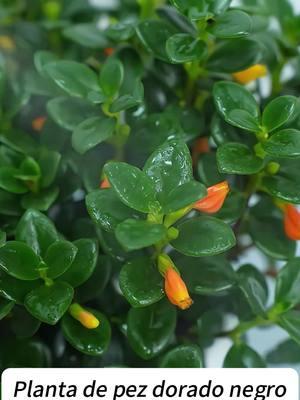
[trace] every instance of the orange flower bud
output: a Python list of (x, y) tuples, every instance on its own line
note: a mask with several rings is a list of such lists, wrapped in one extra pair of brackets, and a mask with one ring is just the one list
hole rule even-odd
[(105, 176), (103, 180), (102, 180), (100, 184), (100, 188), (103, 189), (110, 188), (111, 186), (107, 178)]
[(284, 224), (285, 232), (288, 238), (292, 240), (300, 240), (300, 211), (298, 211), (296, 207), (290, 204), (287, 204), (284, 210)]
[(94, 329), (98, 327), (100, 323), (98, 319), (90, 312), (82, 308), (79, 304), (75, 303), (70, 306), (69, 311), (72, 317), (82, 324), (85, 328), (90, 329)]
[(175, 305), (184, 310), (190, 307), (193, 302), (189, 295), (187, 288), (184, 282), (177, 271), (170, 266), (165, 273), (165, 292), (170, 302)]
[(268, 71), (266, 66), (261, 64), (256, 64), (246, 69), (232, 74), (233, 78), (239, 83), (243, 84), (247, 84), (250, 82), (262, 77), (266, 76)]
[(206, 137), (200, 137), (196, 142), (193, 147), (192, 151), (192, 155), (193, 163), (195, 164), (197, 160), (199, 155), (204, 153), (208, 153), (210, 151), (208, 138)]
[(199, 211), (210, 214), (215, 213), (219, 211), (223, 205), (227, 195), (230, 189), (227, 180), (220, 183), (212, 186), (207, 189), (207, 196), (200, 200), (194, 204), (193, 208)]
[(40, 116), (36, 118), (32, 121), (32, 127), (35, 131), (40, 132), (43, 128), (45, 124), (46, 120), (46, 117), (42, 116)]
[(114, 52), (115, 51), (114, 48), (110, 47), (104, 49), (104, 53), (107, 57), (111, 56)]

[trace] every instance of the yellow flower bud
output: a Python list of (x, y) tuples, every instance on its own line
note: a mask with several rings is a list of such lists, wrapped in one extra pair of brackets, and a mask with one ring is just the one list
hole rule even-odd
[(266, 76), (268, 71), (266, 66), (262, 64), (256, 64), (244, 70), (236, 72), (232, 74), (233, 78), (239, 83), (243, 84), (247, 84), (250, 82), (262, 77)]
[(70, 306), (69, 311), (69, 312), (74, 319), (75, 319), (82, 324), (85, 328), (90, 329), (94, 329), (98, 327), (100, 323), (98, 319), (90, 312), (81, 307), (79, 304), (75, 303)]

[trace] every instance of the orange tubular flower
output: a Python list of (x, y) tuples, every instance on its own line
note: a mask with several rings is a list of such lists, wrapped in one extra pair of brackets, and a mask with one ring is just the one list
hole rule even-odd
[(103, 189), (110, 188), (111, 186), (107, 178), (105, 176), (103, 180), (102, 180), (100, 184), (100, 188)]
[(114, 53), (114, 49), (111, 47), (106, 48), (104, 49), (104, 53), (106, 56), (110, 56)]
[(69, 311), (72, 317), (82, 324), (81, 325), (88, 329), (96, 329), (99, 325), (100, 323), (98, 319), (90, 312), (82, 308), (79, 304), (75, 303), (70, 306)]
[(292, 240), (300, 240), (300, 211), (297, 210), (297, 208), (290, 204), (289, 204), (285, 206), (284, 213), (284, 226), (285, 232), (288, 238)]
[(223, 205), (227, 195), (230, 189), (227, 180), (220, 183), (212, 186), (207, 189), (207, 196), (200, 200), (194, 204), (193, 208), (199, 211), (210, 214), (215, 213), (219, 211)]
[(42, 116), (35, 118), (32, 122), (32, 127), (35, 131), (40, 132), (43, 128), (45, 124), (46, 120), (46, 117)]
[(261, 64), (256, 64), (246, 69), (232, 74), (233, 78), (239, 83), (243, 84), (247, 84), (259, 78), (266, 76), (268, 71), (266, 66)]
[(165, 292), (170, 302), (178, 307), (183, 310), (187, 309), (191, 306), (193, 302), (189, 295), (187, 288), (184, 282), (180, 276), (173, 267), (169, 267), (165, 273)]

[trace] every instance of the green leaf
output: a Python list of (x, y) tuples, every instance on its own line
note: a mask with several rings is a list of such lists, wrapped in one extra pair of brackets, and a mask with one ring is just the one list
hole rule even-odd
[(163, 280), (157, 269), (149, 259), (150, 258), (138, 258), (131, 261), (124, 265), (121, 271), (119, 279), (120, 287), (124, 296), (133, 307), (145, 307), (157, 302), (164, 297), (164, 292), (162, 286), (162, 282)]
[(96, 310), (92, 309), (86, 309), (90, 312), (98, 319), (100, 323), (98, 327), (94, 329), (89, 330), (84, 327), (77, 321), (68, 314), (65, 315), (62, 320), (62, 328), (63, 334), (66, 340), (76, 349), (81, 352), (90, 356), (101, 356), (107, 349), (109, 345), (111, 336), (111, 330), (110, 325), (107, 319), (103, 314)]
[(95, 106), (91, 105), (91, 103), (81, 98), (57, 97), (50, 100), (47, 104), (47, 110), (52, 119), (60, 126), (65, 129), (72, 131), (81, 123), (85, 120), (89, 118), (97, 116), (99, 112)]
[(218, 38), (222, 39), (231, 38), (236, 38), (246, 36), (251, 32), (252, 22), (250, 16), (244, 12), (239, 10), (230, 10), (221, 15), (216, 17), (213, 23), (209, 27), (208, 31)]
[(192, 35), (184, 33), (180, 33), (172, 36), (167, 40), (166, 45), (166, 49), (169, 59), (174, 63), (182, 63), (195, 61), (199, 61), (205, 57), (207, 53), (207, 47), (205, 42), (201, 40), (195, 39)]
[(269, 133), (270, 132), (291, 121), (295, 119), (298, 114), (300, 110), (299, 101), (296, 97), (292, 96), (280, 96), (271, 101), (266, 107), (263, 112), (262, 119), (262, 123)]
[(124, 94), (122, 95), (118, 98), (113, 101), (110, 107), (110, 112), (115, 113), (122, 111), (124, 111), (131, 108), (136, 107), (141, 104), (142, 104), (144, 96), (144, 87), (140, 79), (137, 79), (134, 85), (132, 90), (132, 94)]
[(24, 243), (16, 241), (8, 241), (4, 246), (0, 247), (0, 267), (8, 274), (21, 280), (34, 280), (39, 278), (39, 273), (38, 268), (40, 264), (40, 259), (33, 251), (29, 246)]
[(63, 30), (63, 36), (85, 47), (95, 49), (100, 48), (104, 48), (108, 45), (108, 41), (103, 33), (94, 23), (82, 23), (70, 26)]
[(84, 303), (93, 299), (96, 299), (102, 293), (108, 282), (110, 276), (111, 270), (111, 260), (109, 256), (100, 255), (98, 259), (97, 265), (92, 274), (87, 281), (76, 290), (76, 299), (80, 302)]
[(169, 343), (172, 335), (173, 335), (176, 324), (176, 309), (166, 301), (161, 301), (148, 307), (140, 308), (132, 308), (129, 312), (127, 322), (127, 334), (129, 343), (133, 350), (142, 358), (146, 360), (153, 358), (163, 351)]
[(1, 274), (0, 281), (0, 295), (7, 299), (15, 302), (18, 304), (23, 304), (26, 296), (30, 291), (39, 286), (40, 282), (38, 280), (30, 281), (26, 281), (17, 279), (7, 274)]
[(286, 330), (289, 335), (294, 341), (300, 345), (300, 312), (295, 310), (291, 310), (286, 313), (281, 315), (279, 318), (278, 324), (285, 330)]
[(55, 325), (67, 311), (71, 303), (73, 298), (74, 292), (73, 288), (68, 284), (64, 282), (56, 282), (49, 286), (44, 285), (37, 288), (28, 293), (25, 299), (25, 307), (34, 317), (43, 322), (51, 325)]
[[(169, 62), (169, 58), (166, 49), (166, 42), (172, 35), (176, 33), (175, 29), (171, 25), (166, 22), (162, 20), (146, 20), (139, 23), (137, 27), (137, 34), (140, 40), (147, 50), (151, 52), (157, 58), (163, 61)], [(152, 33), (155, 32), (155, 35)]]
[(37, 70), (41, 75), (44, 75), (44, 71), (43, 70), (45, 66), (46, 65), (50, 63), (58, 61), (59, 59), (57, 55), (49, 51), (46, 51), (43, 50), (35, 52), (34, 57), (34, 63)]
[(118, 43), (122, 41), (126, 41), (135, 35), (135, 27), (132, 20), (131, 23), (127, 23), (119, 22), (109, 26), (105, 31), (106, 36), (112, 40), (113, 40)]
[(114, 97), (118, 92), (123, 82), (124, 76), (124, 68), (122, 62), (118, 59), (114, 57), (109, 57), (103, 65), (100, 74), (100, 84), (101, 88), (106, 96), (110, 97)]
[(260, 355), (251, 348), (243, 343), (233, 345), (227, 354), (223, 366), (225, 368), (265, 368), (266, 364), (264, 360), (260, 357)]
[(176, 347), (165, 354), (160, 363), (160, 368), (203, 368), (203, 358), (202, 353), (199, 347), (195, 345), (185, 344), (187, 345), (181, 345)]
[(190, 291), (193, 293), (201, 295), (215, 296), (227, 294), (230, 289), (236, 284), (236, 276), (230, 264), (222, 257), (210, 257), (201, 259), (201, 265), (198, 259), (192, 258), (185, 258), (179, 259), (177, 263), (180, 272)]
[[(216, 107), (218, 111), (229, 124), (240, 127), (241, 123), (241, 116), (236, 113), (232, 114), (232, 111), (236, 110), (241, 110), (248, 115), (249, 113), (253, 120), (258, 121), (259, 115), (259, 109), (256, 101), (252, 94), (248, 90), (242, 86), (236, 83), (224, 81), (216, 82), (213, 88), (213, 95)], [(238, 118), (236, 123), (235, 118)]]
[(278, 175), (278, 176), (269, 177), (265, 177), (262, 182), (266, 190), (273, 196), (288, 202), (296, 204), (300, 204), (300, 182), (295, 182), (284, 177)]
[(164, 213), (167, 214), (192, 204), (206, 196), (207, 192), (205, 186), (200, 183), (196, 181), (189, 181), (175, 188), (168, 193), (165, 201), (165, 205), (163, 208)]
[(203, 216), (187, 220), (179, 224), (177, 227), (179, 231), (179, 237), (171, 242), (171, 245), (178, 251), (186, 255), (197, 257), (217, 255), (232, 248), (236, 244), (236, 240), (232, 230), (229, 226), (220, 220), (216, 219), (217, 218)]
[(55, 151), (49, 150), (45, 148), (42, 148), (39, 153), (38, 158), (38, 162), (40, 166), (41, 172), (42, 175), (40, 180), (40, 184), (42, 188), (46, 188), (50, 186), (54, 181), (56, 177), (60, 163), (61, 159), (61, 154)]
[(116, 126), (116, 118), (98, 117), (92, 117), (80, 123), (75, 129), (72, 136), (72, 146), (78, 153), (83, 154), (94, 147), (106, 140), (110, 138), (113, 134), (115, 130)]
[(274, 349), (270, 351), (267, 355), (267, 362), (270, 364), (299, 364), (300, 362), (299, 344), (298, 344), (293, 341), (289, 339), (281, 343)]
[(233, 125), (242, 129), (247, 130), (253, 132), (258, 132), (260, 131), (259, 120), (248, 112), (249, 111), (239, 109), (235, 109), (228, 112), (227, 121)]
[(238, 278), (237, 282), (239, 287), (243, 293), (254, 315), (260, 315), (265, 316), (265, 307), (267, 299), (267, 294), (264, 287), (261, 283), (257, 277), (253, 272), (253, 270), (244, 265), (238, 272)]
[(257, 247), (267, 255), (272, 258), (282, 260), (288, 259), (294, 256), (296, 248), (296, 244), (292, 241), (287, 238), (285, 234), (283, 229), (283, 225), (282, 221), (276, 218), (269, 217), (265, 217), (258, 219), (252, 217), (250, 220), (250, 233)]
[(274, 157), (291, 158), (296, 158), (300, 157), (300, 131), (293, 129), (285, 129), (275, 133), (266, 141), (262, 143), (264, 150), (270, 155)]
[(0, 167), (0, 188), (1, 188), (9, 192), (17, 194), (22, 194), (28, 192), (28, 187), (20, 180), (15, 177), (20, 174), (20, 170), (17, 169), (12, 167), (6, 167), (2, 166), (4, 167)]
[(128, 219), (118, 225), (115, 231), (116, 238), (126, 250), (135, 250), (139, 249), (153, 245), (166, 238), (167, 233), (167, 229), (164, 225), (146, 221), (140, 220)]
[(60, 238), (52, 221), (43, 214), (36, 210), (30, 209), (25, 212), (25, 213), (19, 221), (16, 230), (16, 240), (25, 242), (39, 255), (43, 256), (50, 245), (54, 242)]
[(48, 277), (53, 279), (58, 277), (68, 270), (75, 258), (77, 253), (77, 249), (75, 245), (65, 240), (58, 240), (49, 246), (45, 255), (44, 260), (47, 266), (48, 267), (46, 271)]
[(15, 304), (15, 302), (0, 298), (0, 321), (8, 315), (12, 310)]
[(18, 307), (18, 306), (14, 308), (11, 323), (11, 328), (13, 332), (17, 338), (29, 338), (33, 336), (38, 330), (41, 324), (41, 322), (33, 317), (30, 313), (28, 313), (24, 307)]
[(250, 175), (255, 174), (259, 172), (263, 169), (264, 165), (264, 161), (256, 156), (249, 147), (241, 143), (226, 143), (219, 147), (217, 151), (217, 160), (219, 171), (222, 173), (236, 174), (243, 175)]
[(169, 193), (174, 189), (181, 185), (185, 184), (193, 179), (192, 168), (192, 162), (189, 150), (185, 143), (181, 141), (172, 140), (165, 143), (156, 150), (148, 159), (145, 164), (144, 169), (145, 173), (149, 176), (154, 183), (156, 190), (159, 194), (158, 199), (163, 206), (167, 206), (167, 198)]
[[(256, 64), (261, 61), (263, 54), (262, 48), (260, 44), (256, 41), (251, 39), (241, 38), (242, 39), (228, 40), (220, 43), (215, 49), (212, 53), (208, 60), (207, 65), (208, 70), (219, 72), (230, 73), (241, 71), (251, 66)], [(228, 56), (230, 53), (230, 57)]]
[(83, 64), (73, 61), (69, 61), (63, 60), (46, 64), (44, 70), (49, 77), (62, 89), (71, 96), (87, 98), (89, 93), (93, 91), (100, 92), (100, 88), (98, 84), (97, 76), (90, 68)]
[(123, 162), (109, 162), (104, 166), (104, 171), (110, 183), (115, 190), (121, 201), (128, 206), (136, 210), (147, 213), (157, 209), (158, 205), (156, 198), (155, 187), (147, 175), (136, 167)]
[(59, 194), (59, 190), (58, 187), (54, 187), (46, 189), (39, 193), (30, 193), (26, 194), (22, 197), (21, 204), (24, 209), (35, 209), (41, 211), (46, 211), (50, 208), (57, 198)]
[(50, 354), (49, 350), (46, 345), (42, 342), (36, 339), (24, 340), (13, 340), (11, 339), (9, 340), (2, 341), (1, 345), (0, 356), (0, 365), (2, 369), (7, 368), (41, 368), (50, 367), (49, 362)]
[(41, 172), (39, 164), (31, 157), (26, 157), (21, 163), (19, 171), (15, 176), (17, 178), (24, 181), (38, 181), (41, 175)]
[(81, 285), (88, 280), (93, 273), (95, 269), (97, 263), (98, 255), (98, 247), (97, 242), (91, 239), (80, 239), (73, 242), (73, 245), (76, 246), (77, 250), (76, 256), (71, 265), (59, 278), (59, 280), (64, 281), (68, 283), (73, 287), (77, 287)]
[(88, 212), (93, 221), (97, 224), (103, 229), (109, 232), (113, 232), (119, 223), (129, 218), (134, 216), (134, 211), (130, 208), (125, 205), (121, 202), (113, 189), (109, 188), (105, 189), (99, 189), (94, 191), (90, 193), (86, 196), (86, 204)]
[(280, 303), (282, 307), (286, 310), (295, 306), (300, 302), (300, 258), (296, 258), (289, 260), (287, 264), (280, 270), (276, 280), (276, 303)]

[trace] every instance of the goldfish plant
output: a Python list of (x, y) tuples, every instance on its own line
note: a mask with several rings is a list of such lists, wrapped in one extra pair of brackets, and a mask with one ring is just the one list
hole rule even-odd
[[(300, 23), (300, 17), (287, 0), (241, 0), (238, 5), (230, 0), (125, 0), (119, 2), (75, 0), (2, 0), (0, 8), (0, 365), (2, 370), (9, 367), (206, 367), (209, 350), (221, 338), (228, 338), (231, 344), (223, 356), (223, 367), (262, 367), (300, 362), (300, 259), (297, 255), (297, 242), (300, 238), (300, 102)], [(283, 332), (284, 341), (278, 345), (270, 336), (270, 352), (264, 352), (248, 338), (253, 328), (264, 330), (275, 326)]]

